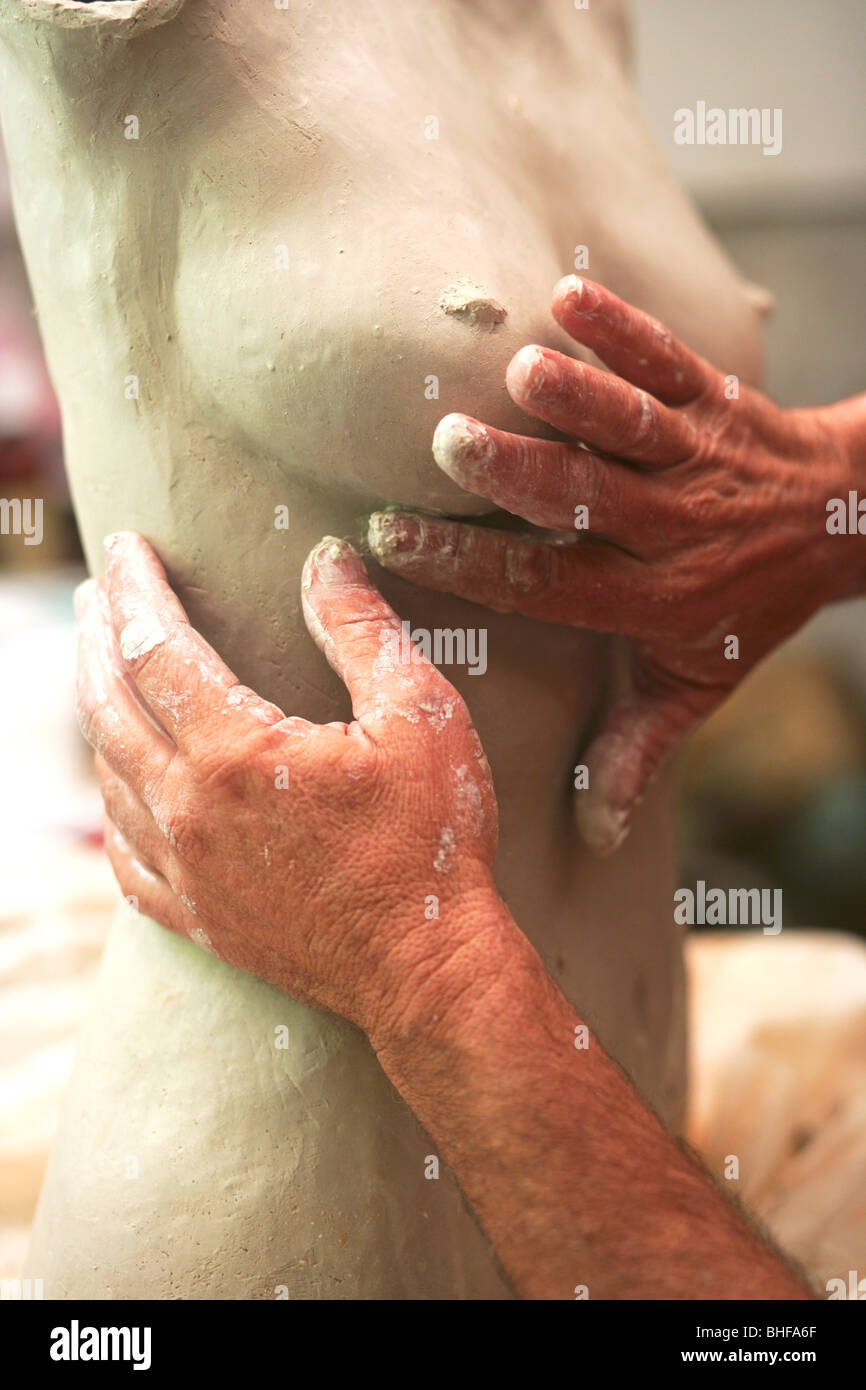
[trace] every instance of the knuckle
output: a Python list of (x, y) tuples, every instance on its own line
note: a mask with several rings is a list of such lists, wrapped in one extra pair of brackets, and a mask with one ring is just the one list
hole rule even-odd
[(578, 450), (576, 477), (579, 487), (580, 496), (575, 496), (574, 502), (586, 505), (589, 516), (589, 530), (599, 529), (602, 516), (616, 514), (614, 468), (585, 451)]
[(155, 809), (155, 819), (158, 830), (178, 857), (186, 862), (194, 864), (200, 861), (204, 848), (205, 838), (201, 815), (197, 813), (194, 802), (188, 795), (175, 795)]
[(345, 789), (346, 782), (356, 788), (360, 796), (366, 796), (369, 792), (371, 785), (376, 783), (382, 775), (382, 750), (373, 743), (369, 743), (358, 740), (346, 740), (347, 744), (351, 743), (351, 747), (345, 748), (341, 771), (341, 790)]
[(710, 542), (721, 527), (726, 526), (730, 518), (732, 510), (736, 508), (740, 494), (738, 481), (723, 470), (715, 470), (711, 473), (705, 473), (699, 485), (693, 487), (684, 494), (682, 505), (683, 514), (688, 519), (690, 526)]
[(549, 548), (531, 540), (508, 537), (503, 544), (503, 577), (509, 588), (525, 597), (533, 597), (543, 594), (549, 586), (551, 579), (551, 558)]
[(699, 418), (699, 427), (703, 442), (703, 451), (716, 464), (725, 450), (736, 446), (736, 441), (741, 435), (744, 417), (741, 400), (727, 399), (724, 394), (723, 382), (721, 381), (712, 387), (700, 403), (690, 405), (690, 418), (695, 424), (695, 417)]
[(717, 544), (714, 540), (708, 540), (699, 551), (690, 551), (679, 556), (672, 568), (672, 581), (676, 591), (685, 602), (689, 614), (703, 613), (706, 603), (713, 604), (718, 595), (721, 576), (726, 572), (726, 546)]
[(658, 420), (656, 406), (647, 392), (637, 388), (632, 420), (628, 432), (630, 446), (648, 450), (655, 444), (658, 433)]
[(162, 794), (165, 783), (165, 774), (162, 769), (151, 771), (143, 768), (140, 786), (140, 796), (145, 805), (152, 810)]
[(195, 786), (197, 796), (206, 802), (241, 789), (246, 785), (250, 770), (257, 760), (245, 741), (241, 744), (221, 741), (198, 751), (195, 755), (189, 770)]

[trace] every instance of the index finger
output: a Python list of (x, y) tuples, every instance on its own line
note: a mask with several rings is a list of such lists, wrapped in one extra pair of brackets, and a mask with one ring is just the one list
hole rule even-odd
[(181, 604), (168, 583), (163, 565), (147, 541), (135, 532), (122, 532), (106, 538), (106, 577), (112, 626), (124, 666), (150, 710), (179, 747), (185, 747), (194, 733), (216, 716), (224, 717), (228, 705), (236, 715), (277, 722), (284, 717), (281, 710), (247, 691), (206, 640), (192, 627)]
[(656, 319), (625, 302), (596, 282), (569, 275), (558, 282), (553, 291), (552, 308), (554, 317), (575, 340), (592, 349), (603, 362), (625, 380), (653, 394), (658, 400), (671, 405), (683, 405), (695, 399), (709, 386), (716, 370), (681, 343)]

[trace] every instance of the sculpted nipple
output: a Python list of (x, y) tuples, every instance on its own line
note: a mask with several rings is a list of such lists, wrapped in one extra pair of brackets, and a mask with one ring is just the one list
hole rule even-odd
[(439, 307), (447, 314), (455, 317), (473, 327), (477, 327), (491, 332), (507, 318), (507, 311), (481, 286), (466, 279), (461, 278), (442, 292), (439, 301)]

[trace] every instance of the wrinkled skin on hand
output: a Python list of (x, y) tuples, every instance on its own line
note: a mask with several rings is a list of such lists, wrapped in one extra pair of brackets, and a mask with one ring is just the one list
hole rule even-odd
[[(608, 365), (610, 373), (542, 347), (525, 347), (510, 362), (505, 383), (514, 402), (570, 438), (563, 443), (513, 436), (462, 415), (445, 416), (434, 436), (435, 461), (462, 486), (535, 525), (564, 532), (561, 544), (395, 510), (371, 517), (370, 545), (380, 564), (405, 578), (503, 611), (627, 636), (633, 653), (631, 689), (614, 707), (586, 754), (590, 788), (578, 793), (578, 813), (583, 837), (601, 853), (617, 847), (627, 831), (629, 816), (658, 767), (691, 727), (715, 708), (751, 667), (825, 603), (863, 588), (863, 539), (826, 534), (827, 502), (856, 486), (853, 455), (866, 445), (866, 397), (823, 409), (782, 410), (762, 394), (728, 378), (680, 344), (662, 325), (591, 282), (570, 275), (554, 288), (552, 311), (561, 326)], [(576, 532), (576, 517), (581, 506), (588, 511), (588, 529)]]
[[(348, 544), (328, 539), (313, 551), (303, 571), (303, 608), (310, 632), (352, 695), (354, 722), (321, 726), (287, 715), (243, 686), (190, 624), (155, 554), (141, 537), (125, 533), (108, 539), (106, 578), (81, 585), (77, 595), (79, 650), (77, 702), (81, 727), (94, 749), (106, 810), (106, 848), (121, 889), (146, 916), (302, 999), (342, 1014), (372, 1035), (391, 1036), (425, 994), (431, 1010), (448, 1008), (448, 964), (457, 951), (484, 979), (483, 941), (497, 835), (497, 810), (489, 768), (462, 699), (433, 665), (423, 660), (401, 663), (387, 640), (400, 626)], [(438, 900), (439, 919), (424, 916), (430, 894)]]

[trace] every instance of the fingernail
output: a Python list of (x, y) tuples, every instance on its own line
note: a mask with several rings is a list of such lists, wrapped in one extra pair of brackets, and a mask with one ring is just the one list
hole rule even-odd
[(567, 301), (567, 307), (574, 312), (578, 312), (583, 315), (588, 315), (598, 308), (600, 302), (598, 290), (593, 282), (583, 280), (575, 275), (570, 275), (563, 278), (555, 287), (554, 298)]
[(421, 518), (405, 513), (379, 512), (371, 515), (368, 525), (368, 542), (374, 555), (393, 561), (408, 560), (422, 549), (426, 535), (426, 528)]
[(614, 806), (607, 803), (588, 800), (579, 803), (579, 813), (578, 818), (583, 839), (596, 854), (607, 855), (618, 849), (628, 835), (630, 827), (630, 814), (628, 808)]
[(435, 461), (442, 470), (458, 482), (484, 474), (495, 449), (494, 442), (487, 429), (481, 422), (461, 414), (453, 413), (443, 418), (439, 423), (434, 434), (432, 448)]
[(573, 307), (577, 307), (581, 302), (584, 292), (584, 283), (578, 275), (571, 274), (562, 278), (556, 287), (555, 293), (569, 298)]
[(506, 383), (511, 394), (535, 399), (555, 394), (559, 386), (561, 378), (558, 366), (553, 358), (543, 348), (536, 346), (528, 346), (519, 350), (508, 366), (506, 374)]
[(359, 579), (366, 575), (363, 563), (354, 548), (345, 540), (326, 536), (311, 553), (308, 561), (310, 572), (317, 580), (326, 585), (344, 583)]

